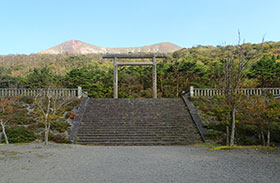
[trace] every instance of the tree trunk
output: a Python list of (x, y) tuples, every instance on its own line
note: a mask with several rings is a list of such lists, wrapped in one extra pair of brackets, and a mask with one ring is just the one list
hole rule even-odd
[(229, 127), (230, 126), (226, 125), (226, 146), (229, 146)]
[(268, 130), (267, 133), (267, 141), (266, 146), (270, 146), (270, 130)]
[(263, 146), (265, 146), (266, 142), (265, 141), (265, 137), (262, 127), (260, 125), (260, 133)]
[(270, 141), (271, 127), (271, 121), (269, 121), (268, 124), (267, 137), (267, 141), (266, 145), (269, 146), (270, 146)]
[(1, 120), (1, 124), (2, 130), (5, 140), (6, 144), (9, 144), (8, 138), (6, 134), (5, 125), (3, 122), (2, 118)]
[(160, 78), (160, 86), (162, 94), (163, 97), (164, 95), (163, 83), (163, 79), (161, 78)]
[(235, 121), (236, 113), (236, 109), (235, 105), (232, 109), (231, 114), (231, 133), (230, 142), (230, 146), (233, 146), (234, 145), (235, 135), (235, 131), (236, 119)]
[(261, 142), (261, 132), (260, 125), (257, 125), (258, 133), (258, 138)]
[(50, 122), (48, 120), (48, 116), (50, 111), (51, 101), (51, 96), (48, 95), (48, 104), (47, 109), (45, 115), (45, 144), (48, 145), (48, 137), (50, 129)]
[(177, 78), (176, 83), (176, 95), (178, 98), (179, 94), (179, 82)]
[(45, 129), (45, 144), (48, 145), (48, 136), (49, 132), (46, 124)]
[(45, 117), (45, 144), (48, 145), (48, 137), (49, 131), (48, 118), (48, 114), (46, 114)]

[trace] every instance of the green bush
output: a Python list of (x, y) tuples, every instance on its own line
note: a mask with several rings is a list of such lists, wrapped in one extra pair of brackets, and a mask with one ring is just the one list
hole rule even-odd
[(70, 124), (68, 122), (64, 121), (58, 121), (51, 124), (51, 129), (53, 130), (57, 130), (59, 132), (63, 132), (67, 131), (70, 127)]
[(271, 137), (271, 141), (276, 143), (279, 144), (280, 144), (280, 124), (276, 122), (273, 122), (272, 124)]
[(226, 132), (226, 127), (228, 124), (228, 122), (226, 121), (222, 121), (220, 122), (213, 122), (207, 125), (206, 128), (215, 130), (217, 131)]
[(27, 110), (25, 109), (21, 110), (19, 110), (9, 116), (9, 120), (10, 124), (14, 124), (25, 125), (31, 124), (36, 122), (31, 116), (27, 115)]
[(257, 135), (257, 129), (256, 125), (240, 124), (239, 123), (236, 127), (236, 129), (238, 134), (243, 134), (247, 136), (252, 136), (250, 137)]
[[(58, 143), (69, 143), (71, 142), (67, 139), (65, 135), (57, 134), (49, 133), (49, 141), (55, 142)], [(42, 135), (42, 139), (44, 139), (44, 134), (45, 136), (44, 132)]]
[(224, 133), (220, 131), (213, 130), (209, 130), (206, 135), (206, 138), (209, 140), (213, 140), (219, 143), (224, 143), (226, 137), (225, 133)]
[(18, 100), (27, 104), (33, 104), (34, 100), (34, 98), (33, 97), (29, 97), (26, 96), (22, 97)]
[(79, 104), (79, 101), (77, 100), (72, 99), (74, 100), (69, 104), (65, 106), (64, 107), (64, 111), (70, 111), (76, 106)]
[(9, 142), (12, 143), (25, 143), (34, 141), (36, 138), (34, 132), (26, 128), (22, 127), (8, 127), (6, 131), (8, 138)]
[(34, 131), (34, 132), (38, 130), (39, 128), (43, 128), (45, 127), (41, 124), (43, 123), (34, 123), (29, 125), (26, 127), (30, 130)]
[(246, 136), (246, 134), (238, 134), (237, 138), (236, 139), (236, 140), (239, 146), (240, 145), (257, 145), (261, 143), (257, 140), (258, 139), (252, 137)]

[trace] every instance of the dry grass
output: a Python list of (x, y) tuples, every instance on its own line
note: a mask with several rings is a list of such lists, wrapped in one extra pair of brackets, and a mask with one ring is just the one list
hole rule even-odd
[(276, 147), (266, 146), (219, 146), (217, 147), (216, 147), (209, 149), (211, 151), (222, 150), (226, 150), (241, 149), (250, 149), (261, 150), (274, 151), (278, 149)]

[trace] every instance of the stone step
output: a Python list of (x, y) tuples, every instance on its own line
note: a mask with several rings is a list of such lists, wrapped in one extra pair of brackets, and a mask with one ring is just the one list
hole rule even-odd
[(158, 120), (159, 122), (163, 121), (176, 120), (185, 120), (189, 115), (185, 113), (181, 113), (180, 115), (175, 115), (170, 114), (166, 115), (167, 114), (162, 114), (152, 115), (143, 113), (137, 114), (130, 114), (132, 115), (124, 114), (119, 114), (115, 115), (114, 113), (105, 113), (107, 114), (97, 115), (89, 114), (84, 118), (86, 122), (87, 120), (85, 119), (87, 119), (95, 121), (101, 120), (106, 121), (106, 120), (109, 121), (122, 119), (125, 120), (130, 120), (130, 119), (134, 121), (135, 119), (141, 121), (147, 121), (152, 120), (156, 122), (155, 120)]
[[(160, 136), (164, 135), (185, 136), (189, 136), (189, 134), (184, 131), (168, 131), (162, 132), (150, 131), (146, 132), (142, 131), (114, 131), (116, 132), (110, 131), (79, 131), (78, 134), (79, 136), (88, 135), (96, 136), (99, 135), (106, 135), (110, 136), (119, 135), (153, 135), (153, 136), (155, 135)], [(195, 134), (195, 131), (194, 132)]]
[(87, 126), (85, 125), (100, 125), (98, 124), (108, 125), (115, 124), (113, 125), (122, 124), (129, 124), (146, 125), (158, 125), (163, 124), (161, 125), (176, 124), (174, 123), (178, 124), (178, 123), (186, 125), (186, 122), (182, 120), (178, 120), (174, 122), (175, 121), (160, 121), (160, 123), (157, 119), (157, 121), (137, 121), (139, 120), (135, 121), (129, 120), (128, 121), (120, 120), (119, 121), (115, 120), (113, 121), (84, 121), (80, 124)]
[(124, 127), (123, 129), (116, 129), (110, 130), (112, 129), (106, 130), (108, 129), (88, 130), (81, 130), (77, 133), (79, 134), (88, 133), (97, 134), (101, 133), (108, 134), (114, 134), (118, 133), (121, 134), (128, 133), (135, 134), (133, 133), (148, 134), (158, 134), (167, 133), (165, 134), (172, 133), (176, 133), (181, 134), (185, 133), (192, 132), (196, 133), (197, 131), (196, 129), (192, 129), (188, 130), (184, 129), (180, 130), (181, 129), (167, 130), (159, 132), (156, 129), (152, 130), (147, 130), (143, 129), (139, 130), (127, 129), (127, 131)]
[(136, 132), (135, 133), (131, 132), (109, 132), (111, 133), (106, 132), (102, 133), (98, 132), (82, 132), (84, 133), (78, 132), (79, 136), (134, 136), (141, 135), (141, 137), (148, 136), (155, 136), (159, 137), (172, 136), (183, 136), (181, 137), (189, 136), (189, 134), (180, 132), (181, 133), (171, 132), (164, 132), (158, 133)]
[(79, 138), (84, 138), (82, 139), (91, 138), (104, 138), (108, 139), (113, 138), (121, 138), (119, 137), (128, 138), (137, 138), (141, 139), (146, 138), (158, 138), (162, 139), (167, 138), (180, 138), (185, 139), (190, 137), (190, 135), (178, 134), (79, 134)]
[(107, 137), (124, 136), (138, 136), (143, 137), (147, 136), (160, 137), (187, 137), (191, 136), (190, 134), (182, 133), (174, 133), (176, 132), (170, 133), (139, 133), (140, 132), (134, 133), (86, 133), (80, 132), (82, 133), (78, 133), (79, 138), (80, 137), (83, 137), (88, 136), (86, 137), (102, 136)]
[(156, 140), (158, 141), (154, 141), (136, 142), (125, 142), (127, 141), (119, 142), (96, 142), (88, 141), (78, 142), (79, 144), (86, 145), (91, 145), (112, 146), (161, 146), (182, 145), (188, 145), (197, 143), (195, 142), (173, 142), (175, 141), (169, 142), (164, 142), (160, 141)]
[(187, 133), (187, 130), (191, 130), (195, 128), (188, 128), (184, 126), (175, 126), (177, 127), (171, 126), (163, 126), (165, 127), (159, 126), (124, 126), (119, 126), (108, 127), (110, 126), (104, 127), (94, 127), (90, 126), (86, 127), (82, 126), (81, 128), (80, 126), (80, 131), (89, 131), (106, 130), (123, 131), (156, 131), (160, 130), (171, 131), (177, 131), (181, 129), (186, 131)]
[(187, 126), (183, 123), (179, 123), (181, 122), (175, 123), (144, 123), (128, 123), (122, 122), (124, 123), (88, 123), (84, 124), (84, 123), (81, 125), (87, 128), (88, 127), (106, 127), (113, 125), (117, 127), (125, 126), (132, 127), (146, 127), (150, 126), (161, 127), (178, 127)]
[(103, 133), (125, 133), (123, 132), (132, 133), (162, 133), (166, 132), (170, 133), (177, 133), (179, 132), (184, 133), (190, 131), (197, 131), (197, 129), (195, 128), (189, 129), (191, 128), (187, 128), (187, 131), (186, 128), (179, 128), (173, 127), (168, 129), (164, 128), (160, 128), (162, 129), (156, 128), (152, 129), (148, 128), (149, 129), (145, 128), (130, 129), (126, 128), (97, 128), (93, 129), (83, 128), (82, 129), (80, 128), (79, 132), (88, 133), (94, 133), (98, 132)]
[(99, 141), (104, 140), (104, 141), (109, 140), (138, 140), (142, 141), (151, 140), (160, 140), (164, 141), (165, 140), (178, 140), (176, 141), (184, 140), (182, 141), (189, 139), (189, 137), (171, 136), (164, 137), (156, 136), (143, 136), (142, 134), (141, 138), (138, 134), (138, 136), (134, 135), (136, 136), (80, 136), (81, 139), (86, 140), (91, 139), (95, 141)]
[(129, 143), (136, 142), (151, 142), (151, 141), (155, 142), (159, 141), (160, 142), (177, 142), (175, 143), (182, 142), (189, 142), (189, 143), (193, 141), (193, 140), (189, 139), (191, 140), (189, 141), (185, 139), (178, 139), (178, 140), (170, 138), (171, 139), (164, 139), (150, 138), (144, 139), (146, 138), (140, 139), (141, 138), (137, 139), (120, 138), (116, 139), (96, 139), (88, 138), (86, 139), (82, 138), (84, 139), (79, 139), (78, 141), (79, 143), (88, 142), (96, 142), (94, 143), (99, 142), (131, 142)]

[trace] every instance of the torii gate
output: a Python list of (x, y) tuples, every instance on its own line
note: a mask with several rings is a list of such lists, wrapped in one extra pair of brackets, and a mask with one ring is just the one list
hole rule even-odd
[[(146, 54), (142, 55), (128, 54), (107, 54), (109, 55), (105, 55), (101, 58), (106, 59), (114, 59), (114, 98), (118, 98), (118, 66), (143, 66), (152, 65), (152, 72), (153, 90), (153, 98), (157, 98), (157, 79), (156, 62), (156, 58), (167, 58), (167, 56), (162, 54)], [(152, 59), (152, 62), (118, 62), (118, 59)]]

